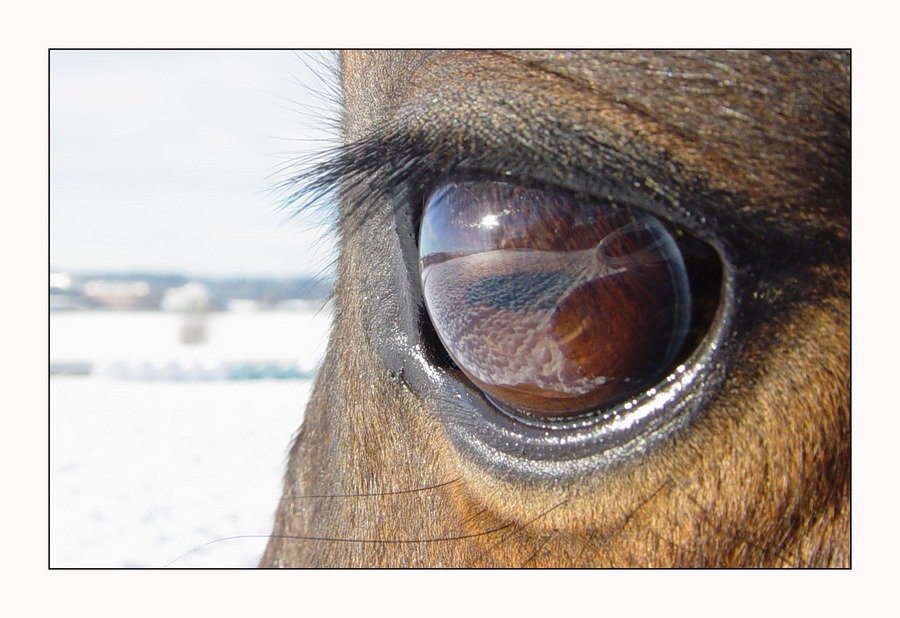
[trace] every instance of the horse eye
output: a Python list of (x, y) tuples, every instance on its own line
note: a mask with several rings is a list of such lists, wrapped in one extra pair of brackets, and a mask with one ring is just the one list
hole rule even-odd
[(692, 330), (693, 303), (685, 257), (679, 237), (654, 216), (620, 205), (582, 201), (570, 195), (498, 182), (447, 183), (431, 195), (426, 204), (420, 232), (420, 266), (426, 308), (439, 339), (460, 369), (496, 406), (507, 411), (541, 419), (570, 417), (607, 407), (658, 382), (679, 358)]

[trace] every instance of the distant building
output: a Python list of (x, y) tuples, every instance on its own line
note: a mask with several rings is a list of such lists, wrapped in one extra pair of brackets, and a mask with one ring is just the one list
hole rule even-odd
[(49, 286), (51, 290), (63, 291), (67, 290), (71, 287), (72, 281), (71, 277), (67, 274), (62, 272), (58, 272), (54, 273), (50, 273), (49, 280)]
[(68, 274), (60, 272), (51, 272), (49, 278), (49, 307), (51, 311), (72, 310), (86, 309), (91, 307), (91, 303), (82, 297), (80, 290), (73, 286), (72, 278)]
[(120, 281), (92, 280), (86, 282), (82, 287), (81, 292), (82, 296), (93, 304), (110, 309), (120, 310), (151, 309), (155, 303), (151, 298), (151, 287), (146, 281)]
[(193, 282), (181, 286), (165, 290), (160, 306), (163, 311), (186, 313), (206, 313), (212, 309), (212, 296), (208, 288), (201, 283)]

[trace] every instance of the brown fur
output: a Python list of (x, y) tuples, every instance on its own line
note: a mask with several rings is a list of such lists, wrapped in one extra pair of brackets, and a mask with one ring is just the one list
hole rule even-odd
[[(720, 196), (716, 207), (729, 221), (735, 255), (748, 256), (747, 274), (738, 279), (739, 313), (756, 316), (739, 324), (727, 377), (689, 427), (617, 468), (555, 481), (509, 479), (471, 461), (449, 441), (437, 402), (420, 394), (386, 365), (373, 324), (404, 323), (405, 285), (414, 285), (418, 273), (402, 271), (401, 242), (383, 219), (347, 207), (343, 224), (334, 334), (290, 460), (273, 534), (262, 562), (263, 566), (537, 566), (849, 566), (849, 503), (849, 57), (838, 53), (460, 52), (352, 52), (342, 56), (346, 140), (357, 142), (388, 122), (418, 136), (458, 141), (460, 154), (468, 152), (467, 136), (477, 135), (489, 144), (510, 137), (541, 145), (542, 131), (581, 131), (582, 144), (594, 140), (637, 158), (652, 158), (683, 186), (696, 186)], [(746, 236), (750, 230), (771, 230), (790, 239), (823, 238), (795, 257)], [(547, 146), (546, 157), (565, 170), (569, 154)], [(657, 176), (646, 175), (644, 187), (664, 193)], [(348, 186), (343, 199), (350, 204), (360, 189)], [(741, 221), (755, 221), (744, 235)]]

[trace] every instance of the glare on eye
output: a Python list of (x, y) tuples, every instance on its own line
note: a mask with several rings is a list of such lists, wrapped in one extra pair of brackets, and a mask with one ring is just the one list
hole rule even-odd
[(494, 228), (499, 226), (499, 217), (495, 214), (488, 214), (482, 218), (479, 227), (484, 228)]

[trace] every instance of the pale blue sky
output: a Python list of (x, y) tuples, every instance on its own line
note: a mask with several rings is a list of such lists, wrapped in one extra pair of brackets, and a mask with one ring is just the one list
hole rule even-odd
[(312, 95), (322, 87), (300, 58), (288, 51), (52, 51), (50, 58), (50, 268), (98, 271), (170, 271), (213, 276), (236, 275), (280, 276), (319, 273), (331, 257), (332, 245), (324, 230), (306, 219), (289, 221), (284, 213), (275, 212), (276, 198), (266, 191), (275, 183), (271, 173), (291, 157), (323, 144), (327, 114), (309, 110), (325, 106), (327, 98)]

